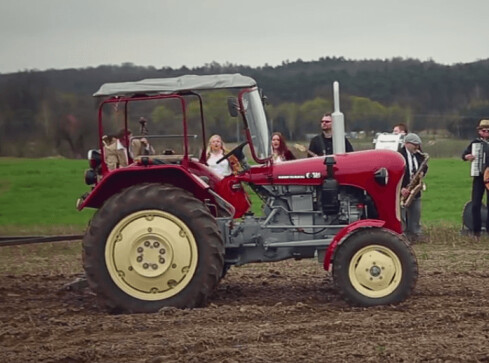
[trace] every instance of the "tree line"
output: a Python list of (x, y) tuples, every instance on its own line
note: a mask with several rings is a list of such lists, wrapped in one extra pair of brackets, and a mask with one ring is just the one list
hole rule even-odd
[[(87, 149), (97, 146), (96, 105), (92, 95), (102, 83), (131, 81), (147, 78), (173, 77), (188, 74), (238, 73), (254, 77), (268, 98), (267, 113), (272, 131), (281, 131), (290, 140), (304, 140), (308, 134), (317, 132), (322, 114), (333, 110), (332, 83), (339, 80), (341, 95), (341, 109), (345, 116), (347, 131), (389, 132), (394, 124), (404, 122), (415, 132), (446, 133), (458, 138), (471, 138), (479, 118), (489, 117), (489, 59), (448, 66), (429, 61), (424, 62), (414, 59), (395, 58), (386, 60), (349, 60), (339, 57), (324, 57), (307, 63), (299, 59), (293, 62), (285, 61), (279, 66), (250, 67), (241, 65), (212, 63), (190, 69), (184, 66), (178, 69), (143, 67), (128, 63), (87, 68), (39, 71), (33, 70), (0, 75), (0, 156), (37, 156), (60, 155), (68, 157), (84, 157)], [(232, 142), (236, 136), (235, 128), (226, 119), (220, 106), (218, 110), (207, 109), (211, 133), (219, 133)], [(159, 108), (152, 111), (155, 123), (169, 112)], [(210, 107), (217, 107), (213, 100)]]

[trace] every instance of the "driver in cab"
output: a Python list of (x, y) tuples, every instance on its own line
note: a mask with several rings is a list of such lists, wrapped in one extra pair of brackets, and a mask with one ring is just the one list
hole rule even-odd
[(226, 159), (222, 160), (221, 162), (217, 163), (227, 152), (220, 136), (216, 134), (211, 136), (208, 142), (207, 153), (206, 152), (207, 161), (207, 165), (217, 174), (223, 177), (227, 176), (231, 174), (236, 174), (239, 169), (239, 163), (236, 157), (232, 155)]

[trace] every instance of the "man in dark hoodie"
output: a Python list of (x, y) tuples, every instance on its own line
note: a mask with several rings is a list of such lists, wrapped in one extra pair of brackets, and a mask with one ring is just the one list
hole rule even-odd
[[(327, 113), (323, 115), (320, 123), (322, 132), (311, 139), (308, 151), (308, 156), (320, 156), (333, 154), (333, 142), (332, 135), (333, 121), (331, 113)], [(352, 152), (353, 148), (349, 140), (345, 138), (345, 152)]]

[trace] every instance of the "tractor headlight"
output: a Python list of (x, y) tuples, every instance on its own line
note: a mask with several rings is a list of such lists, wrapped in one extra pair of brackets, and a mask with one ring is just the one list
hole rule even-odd
[(91, 185), (96, 183), (97, 181), (97, 173), (92, 169), (87, 169), (85, 172), (84, 176), (85, 178), (85, 182), (87, 185)]

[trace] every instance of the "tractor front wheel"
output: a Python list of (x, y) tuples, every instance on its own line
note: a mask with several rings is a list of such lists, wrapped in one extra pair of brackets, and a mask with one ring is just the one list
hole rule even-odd
[(353, 233), (337, 247), (333, 262), (333, 278), (336, 286), (345, 300), (353, 305), (362, 306), (369, 306), (394, 304), (404, 301), (412, 292), (416, 284), (418, 273), (417, 260), (409, 244), (400, 237), (387, 229), (379, 228), (366, 228)]

